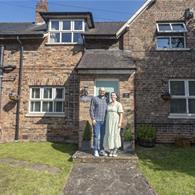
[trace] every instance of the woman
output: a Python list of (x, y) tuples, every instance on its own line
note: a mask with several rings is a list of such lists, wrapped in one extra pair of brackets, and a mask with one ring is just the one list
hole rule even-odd
[(111, 103), (108, 104), (106, 119), (106, 124), (104, 140), (104, 149), (109, 152), (109, 156), (111, 156), (116, 157), (118, 148), (121, 147), (121, 143), (120, 130), (122, 121), (123, 113), (123, 109), (121, 103), (120, 104), (117, 100), (116, 102), (117, 96), (115, 92), (112, 92), (111, 95)]

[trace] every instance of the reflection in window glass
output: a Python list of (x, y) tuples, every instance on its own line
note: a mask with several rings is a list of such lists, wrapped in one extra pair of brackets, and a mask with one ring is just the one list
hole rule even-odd
[(59, 43), (60, 41), (60, 33), (50, 33), (50, 42), (53, 43)]
[(62, 33), (62, 42), (71, 43), (72, 41), (72, 33)]
[(177, 114), (182, 113), (186, 113), (186, 99), (171, 99), (171, 103), (170, 108), (171, 113)]
[(64, 103), (60, 101), (56, 101), (58, 102), (55, 102), (54, 107), (55, 112), (64, 112)]
[(195, 114), (195, 99), (189, 99), (189, 113), (191, 114)]
[(173, 31), (179, 32), (178, 31), (184, 32), (186, 30), (184, 26), (184, 24), (180, 23), (182, 24), (172, 24)]
[(83, 41), (82, 37), (80, 33), (74, 33), (74, 42), (81, 43), (79, 44), (83, 43)]
[(63, 95), (64, 91), (63, 88), (57, 88), (56, 91), (56, 97), (54, 98), (59, 99), (63, 99)]
[(53, 110), (53, 102), (43, 102), (43, 106), (42, 111), (45, 112), (52, 112)]
[(185, 93), (185, 85), (184, 81), (171, 81), (170, 83), (171, 95), (181, 95), (182, 96), (183, 95), (184, 97)]
[(41, 110), (41, 103), (39, 102), (31, 101), (31, 110), (30, 108), (31, 112), (40, 112)]
[(71, 21), (63, 21), (63, 30), (71, 30)]
[(195, 96), (195, 81), (189, 81), (189, 95), (191, 96)]
[(157, 48), (170, 48), (170, 41), (169, 37), (161, 37), (163, 38), (158, 37), (157, 40)]
[(51, 21), (51, 30), (59, 30), (59, 21)]
[(170, 24), (158, 24), (159, 30), (160, 31), (171, 31), (171, 27)]
[(184, 48), (184, 37), (173, 37), (172, 36), (171, 41), (172, 48)]
[(44, 98), (49, 99), (53, 98), (52, 97), (52, 88), (44, 88)]
[(75, 21), (74, 24), (74, 30), (83, 30), (83, 22), (81, 21)]
[(32, 88), (32, 93), (31, 98), (38, 99), (36, 98), (40, 98), (40, 88)]

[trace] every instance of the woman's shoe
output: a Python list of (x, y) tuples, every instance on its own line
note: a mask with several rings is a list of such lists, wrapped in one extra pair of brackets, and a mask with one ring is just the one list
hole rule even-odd
[(113, 157), (113, 151), (111, 151), (110, 150), (109, 157)]
[(117, 150), (116, 148), (113, 152), (113, 155), (111, 156), (116, 157), (118, 156), (117, 151)]

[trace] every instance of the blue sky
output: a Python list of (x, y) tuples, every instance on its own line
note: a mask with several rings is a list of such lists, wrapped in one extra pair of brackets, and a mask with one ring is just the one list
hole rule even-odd
[[(95, 21), (126, 21), (144, 2), (144, 0), (48, 0), (49, 4), (49, 11), (92, 11)], [(35, 6), (38, 0), (0, 0), (0, 22), (26, 22), (30, 21), (30, 22), (34, 21), (34, 14)]]

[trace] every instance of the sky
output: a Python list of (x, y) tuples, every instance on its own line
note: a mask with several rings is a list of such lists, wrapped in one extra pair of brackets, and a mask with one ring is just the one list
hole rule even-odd
[[(141, 6), (144, 2), (144, 0), (48, 0), (49, 6), (49, 11), (91, 11), (93, 14), (95, 21), (127, 21)], [(33, 22), (35, 15), (35, 6), (38, 0), (0, 0), (0, 22)]]

